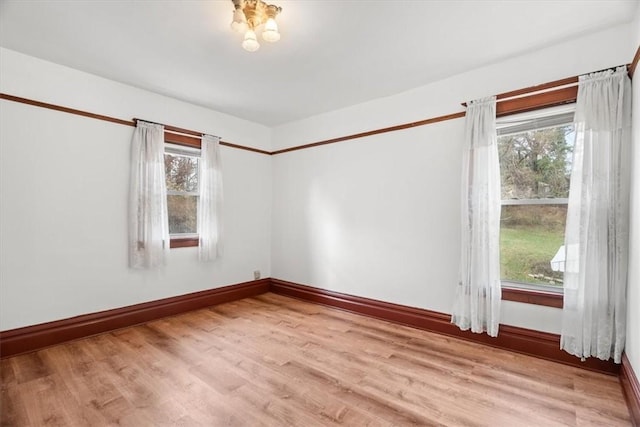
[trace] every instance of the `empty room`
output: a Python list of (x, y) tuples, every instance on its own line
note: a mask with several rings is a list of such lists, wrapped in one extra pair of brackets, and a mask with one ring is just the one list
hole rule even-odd
[(214, 1), (72, 0), (0, 0), (0, 426), (543, 426), (640, 426), (640, 0), (343, 0), (218, 0)]

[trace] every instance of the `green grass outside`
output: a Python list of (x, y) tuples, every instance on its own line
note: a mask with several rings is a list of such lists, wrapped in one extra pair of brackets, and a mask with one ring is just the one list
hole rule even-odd
[[(501, 276), (503, 280), (543, 284), (550, 284), (548, 280), (529, 277), (529, 274), (543, 274), (550, 277), (562, 278), (562, 272), (552, 272), (550, 265), (550, 261), (563, 243), (564, 238), (562, 232), (549, 230), (542, 227), (508, 227), (502, 226), (500, 239), (501, 251)], [(559, 287), (563, 284), (555, 282)]]

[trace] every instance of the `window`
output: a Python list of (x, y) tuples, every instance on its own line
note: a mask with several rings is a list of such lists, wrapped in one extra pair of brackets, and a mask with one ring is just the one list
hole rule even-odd
[(198, 184), (200, 149), (171, 144), (165, 144), (165, 169), (167, 193), (167, 202), (169, 222), (169, 230), (172, 247), (191, 246), (198, 246), (198, 237), (197, 216), (199, 193), (199, 182)]
[(502, 192), (500, 243), (501, 278), (504, 286), (558, 293), (562, 292), (564, 264), (564, 239), (574, 139), (573, 118), (573, 105), (499, 118), (497, 122)]

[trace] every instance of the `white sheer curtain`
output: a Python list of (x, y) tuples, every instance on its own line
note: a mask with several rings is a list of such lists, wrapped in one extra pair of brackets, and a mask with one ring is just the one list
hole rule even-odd
[(163, 264), (170, 247), (170, 240), (168, 226), (167, 199), (165, 176), (164, 155), (164, 126), (138, 121), (132, 140), (131, 151), (129, 209), (129, 266), (135, 268), (150, 268)]
[(222, 254), (223, 245), (222, 238), (222, 211), (223, 193), (219, 146), (219, 138), (211, 135), (203, 135), (202, 139), (199, 175), (200, 194), (198, 208), (199, 259), (203, 261), (212, 261)]
[(566, 262), (564, 281), (564, 300), (561, 348), (583, 359), (592, 356), (605, 360), (611, 357), (619, 364), (625, 341), (626, 293), (628, 254), (631, 126), (631, 102), (630, 81), (625, 67), (619, 67), (615, 72), (611, 70), (580, 77), (575, 118), (576, 133), (565, 238)]
[(491, 336), (498, 336), (501, 296), (499, 245), (501, 194), (499, 162), (496, 129), (496, 101), (494, 96), (468, 103), (465, 122), (465, 144), (463, 154), (462, 193), (462, 211), (460, 280), (457, 287), (452, 317), (452, 321), (463, 330), (470, 330), (476, 333), (486, 332)]

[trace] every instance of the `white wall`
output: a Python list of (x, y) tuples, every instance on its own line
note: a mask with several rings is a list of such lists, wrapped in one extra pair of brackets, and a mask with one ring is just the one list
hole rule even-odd
[[(274, 156), (274, 171), (272, 267), (273, 277), (346, 293), (450, 313), (457, 276), (460, 246), (459, 205), (463, 118), (450, 121)], [(461, 111), (463, 101), (597, 70), (629, 62), (632, 55), (629, 41), (632, 33), (632, 25), (624, 25), (449, 78), (445, 80), (400, 94), (277, 127), (273, 131), (273, 147), (278, 149)], [(502, 323), (556, 333), (560, 331), (560, 309), (504, 301)]]
[[(226, 244), (224, 256), (214, 263), (198, 263), (196, 248), (172, 249), (167, 265), (159, 271), (138, 271), (127, 268), (127, 208), (130, 140), (134, 128), (3, 100), (0, 104), (0, 279), (0, 331), (251, 280), (254, 270), (261, 270), (263, 277), (270, 276), (271, 178), (271, 156), (221, 147), (224, 179)], [(3, 49), (0, 53), (0, 90), (5, 93), (126, 119), (136, 117), (219, 135), (234, 143), (270, 150), (270, 130), (266, 127)]]
[[(132, 271), (126, 267), (126, 206), (131, 128), (6, 101), (0, 101), (0, 330), (4, 330), (250, 280), (255, 269), (268, 276), (377, 299), (449, 313), (457, 275), (459, 248), (459, 196), (462, 119), (270, 157), (223, 147), (227, 241), (225, 256), (213, 265), (197, 263), (195, 248), (173, 249), (167, 266), (159, 272)], [(414, 90), (270, 129), (263, 126), (0, 48), (0, 92), (126, 119), (137, 117), (216, 134), (231, 142), (271, 150), (461, 111), (463, 101), (630, 62), (638, 42), (639, 18), (635, 23), (584, 37), (449, 78)], [(507, 324), (559, 333), (560, 310), (505, 301), (502, 320)], [(631, 270), (628, 354), (638, 370), (640, 353), (638, 318), (640, 270)], [(640, 213), (639, 172), (635, 167), (634, 218)], [(640, 243), (639, 226), (633, 227), (632, 252), (637, 259)], [(634, 116), (638, 142), (638, 111)], [(637, 149), (633, 161), (640, 163)]]
[[(633, 93), (632, 104), (632, 120), (633, 132), (632, 165), (631, 214), (630, 247), (628, 292), (627, 329), (626, 353), (637, 375), (640, 375), (640, 71), (636, 68), (632, 88)], [(634, 22), (635, 33), (632, 38), (634, 50), (640, 48), (640, 6), (638, 8)]]

